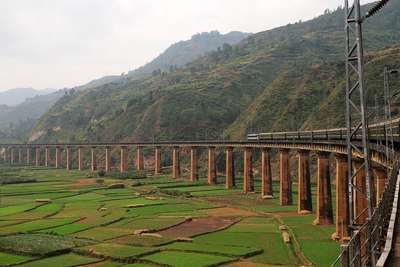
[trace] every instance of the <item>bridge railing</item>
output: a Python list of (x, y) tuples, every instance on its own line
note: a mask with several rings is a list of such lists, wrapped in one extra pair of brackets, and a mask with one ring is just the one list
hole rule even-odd
[(351, 266), (372, 266), (383, 267), (391, 252), (393, 244), (394, 225), (397, 211), (400, 187), (399, 161), (397, 160), (390, 171), (388, 181), (377, 205), (371, 217), (366, 220), (366, 222), (353, 232), (353, 235), (349, 241), (345, 242), (341, 245), (341, 250), (339, 255), (330, 267), (340, 266), (344, 267)]
[[(269, 132), (247, 133), (247, 140), (288, 140), (292, 139), (297, 140), (346, 140), (347, 134), (347, 128), (332, 128), (330, 129), (325, 129), (305, 131), (295, 131), (273, 132)], [(396, 118), (391, 121), (377, 123), (369, 125), (368, 130), (368, 134), (369, 140), (373, 141), (378, 142), (385, 140), (386, 134), (386, 129), (390, 123), (392, 128), (393, 134), (393, 141), (398, 142), (400, 141), (400, 118)], [(355, 141), (362, 137), (362, 128), (356, 130), (352, 137)]]

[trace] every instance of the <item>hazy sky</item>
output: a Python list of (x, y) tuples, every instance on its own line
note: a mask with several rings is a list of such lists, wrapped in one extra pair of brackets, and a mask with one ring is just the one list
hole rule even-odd
[[(328, 8), (332, 10), (345, 2), (341, 0), (0, 0), (0, 91), (20, 87), (32, 87), (36, 89), (73, 87), (106, 75), (118, 75), (141, 66), (155, 58), (173, 43), (189, 39), (195, 33), (216, 30), (225, 33), (236, 30), (255, 33), (301, 20), (305, 21), (321, 14)], [(362, 4), (373, 1), (364, 0)]]

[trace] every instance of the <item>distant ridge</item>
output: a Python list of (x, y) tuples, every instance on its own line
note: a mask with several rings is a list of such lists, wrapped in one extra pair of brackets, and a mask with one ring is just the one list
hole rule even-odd
[(127, 76), (138, 78), (150, 75), (155, 71), (168, 71), (172, 68), (178, 68), (183, 66), (210, 52), (218, 49), (218, 47), (222, 47), (224, 43), (231, 45), (235, 45), (252, 34), (250, 33), (245, 33), (237, 31), (233, 31), (226, 34), (222, 34), (218, 31), (213, 31), (209, 32), (204, 32), (193, 35), (190, 40), (182, 41), (173, 44), (152, 61), (137, 69), (128, 73)]
[(17, 105), (21, 103), (28, 98), (31, 98), (37, 96), (48, 94), (56, 91), (56, 89), (50, 89), (38, 90), (31, 88), (14, 88), (16, 89), (12, 89), (2, 92), (0, 92), (0, 105), (16, 106)]

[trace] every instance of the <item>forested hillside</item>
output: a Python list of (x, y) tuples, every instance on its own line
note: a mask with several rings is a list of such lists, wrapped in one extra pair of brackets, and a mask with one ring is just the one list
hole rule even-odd
[[(42, 117), (32, 132), (31, 141), (39, 142), (44, 140), (52, 142), (81, 141), (128, 141), (231, 138), (236, 139), (244, 138), (246, 132), (261, 130), (266, 131), (319, 128), (344, 126), (344, 83), (344, 72), (343, 53), (344, 49), (343, 10), (339, 9), (306, 22), (300, 22), (250, 36), (238, 44), (233, 46), (226, 44), (210, 54), (180, 68), (171, 68), (167, 71), (154, 72), (152, 76), (144, 79), (127, 79), (63, 97)], [(366, 65), (369, 105), (374, 106), (374, 95), (382, 96), (383, 79), (381, 75), (383, 66), (397, 67), (399, 60), (399, 46), (388, 47), (400, 43), (398, 32), (400, 25), (400, 13), (399, 2), (390, 2), (382, 11), (379, 16), (373, 17), (364, 24), (364, 33), (366, 50), (371, 52), (368, 56)]]

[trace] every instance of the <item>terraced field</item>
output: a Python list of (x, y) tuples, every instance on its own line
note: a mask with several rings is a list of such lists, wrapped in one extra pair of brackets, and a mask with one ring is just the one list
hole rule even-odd
[[(7, 184), (1, 185), (0, 206), (0, 266), (191, 266), (298, 266), (305, 265), (328, 266), (338, 254), (340, 245), (330, 239), (335, 226), (315, 226), (311, 224), (316, 215), (296, 215), (297, 205), (279, 207), (277, 198), (268, 200), (259, 198), (259, 194), (242, 195), (240, 180), (237, 189), (225, 190), (222, 185), (208, 186), (205, 178), (193, 183), (186, 178), (175, 180), (166, 175), (152, 176), (150, 170), (145, 179), (118, 179), (118, 175), (100, 177), (93, 173), (21, 166), (0, 165), (0, 177), (7, 177)], [(279, 225), (285, 224), (291, 237), (291, 243), (284, 243)], [(19, 183), (21, 177), (29, 179), (29, 183)], [(256, 190), (260, 191), (260, 184), (256, 180)], [(279, 196), (277, 183), (274, 195)], [(15, 183), (10, 182), (10, 177), (15, 177)]]

